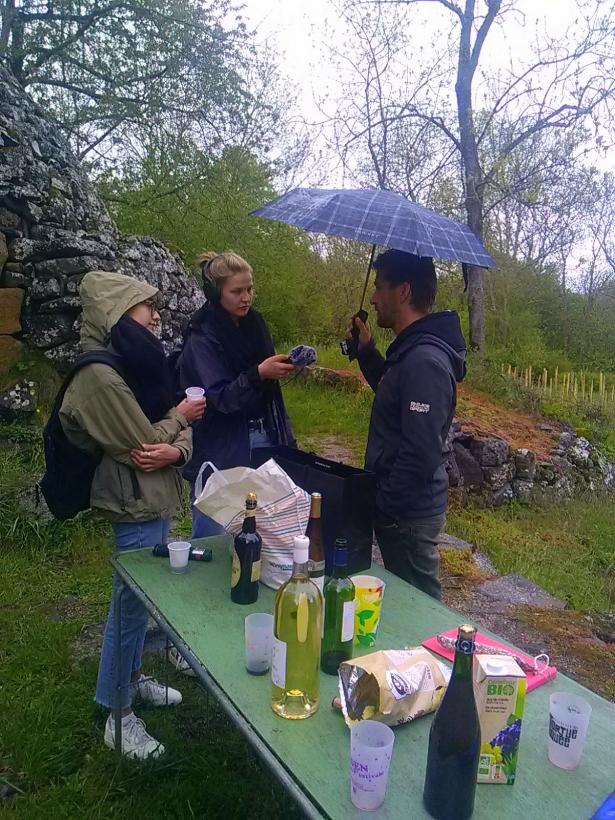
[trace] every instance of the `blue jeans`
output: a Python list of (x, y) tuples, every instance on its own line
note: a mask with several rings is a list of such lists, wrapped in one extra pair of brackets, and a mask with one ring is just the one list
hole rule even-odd
[[(115, 631), (114, 604), (122, 587), (120, 636), (121, 646), (121, 709), (129, 707), (132, 701), (133, 691), (129, 686), (132, 674), (140, 669), (141, 659), (148, 621), (147, 610), (134, 594), (124, 587), (117, 575), (113, 575), (112, 598), (105, 628), (99, 667), (95, 698), (96, 702), (110, 709), (116, 708), (115, 653)], [(145, 522), (113, 523), (116, 551), (140, 548), (153, 547), (157, 543), (168, 543), (169, 519), (153, 519)]]
[[(190, 482), (190, 494), (192, 517), (192, 538), (198, 538), (210, 536), (220, 535), (225, 533), (224, 528), (212, 518), (202, 513), (194, 506), (195, 494), (195, 482)], [(270, 447), (275, 446), (276, 442), (271, 438), (267, 431), (259, 431), (255, 430), (249, 432), (250, 442), (250, 448), (251, 452), (260, 447)]]

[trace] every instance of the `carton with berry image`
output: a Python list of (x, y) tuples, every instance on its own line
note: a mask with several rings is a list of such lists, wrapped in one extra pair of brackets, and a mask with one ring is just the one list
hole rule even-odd
[(476, 703), (481, 729), (481, 748), (477, 779), (479, 783), (513, 784), (515, 780), (524, 704), (526, 683), (525, 674), (513, 658), (499, 655), (478, 655), (475, 657), (474, 686)]

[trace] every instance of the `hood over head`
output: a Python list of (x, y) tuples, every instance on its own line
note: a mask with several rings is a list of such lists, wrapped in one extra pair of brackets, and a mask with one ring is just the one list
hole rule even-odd
[(119, 273), (102, 271), (91, 271), (83, 277), (79, 290), (83, 311), (80, 338), (81, 346), (84, 351), (99, 349), (105, 346), (111, 329), (128, 310), (140, 303), (152, 298), (158, 293), (158, 289), (146, 282)]

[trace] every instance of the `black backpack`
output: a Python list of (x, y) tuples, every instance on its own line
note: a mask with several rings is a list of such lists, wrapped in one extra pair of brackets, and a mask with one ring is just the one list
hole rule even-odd
[(71, 519), (80, 512), (89, 508), (91, 487), (95, 471), (102, 458), (103, 453), (92, 454), (77, 447), (68, 440), (61, 425), (59, 414), (66, 390), (76, 373), (87, 365), (98, 363), (109, 365), (123, 376), (120, 357), (106, 351), (96, 351), (82, 354), (66, 377), (58, 393), (48, 421), (43, 432), (43, 440), (46, 468), (45, 473), (39, 485), (49, 509), (55, 518), (62, 520)]

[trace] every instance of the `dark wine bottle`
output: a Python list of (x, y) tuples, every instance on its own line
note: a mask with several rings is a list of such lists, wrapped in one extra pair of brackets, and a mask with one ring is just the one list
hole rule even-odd
[(473, 811), (480, 749), (480, 725), (474, 697), (472, 672), (474, 645), (476, 629), (469, 625), (459, 626), (452, 675), (444, 697), (433, 719), (430, 732), (426, 774), (423, 798), (425, 806), (430, 815), (437, 820), (465, 820), (471, 817)]
[(315, 492), (311, 494), (311, 503), (310, 516), (306, 531), (306, 535), (310, 541), (309, 552), (309, 561), (308, 563), (310, 580), (316, 585), (322, 594), (324, 586), (325, 562), (325, 555), (322, 536), (321, 519), (321, 511), (322, 497), (320, 493)]
[(235, 536), (232, 560), (231, 589), (231, 598), (233, 602), (240, 604), (251, 604), (257, 600), (259, 591), (260, 567), (262, 540), (256, 529), (256, 522), (255, 518), (257, 502), (257, 496), (253, 493), (248, 493), (246, 500), (246, 511), (242, 531)]
[(346, 539), (338, 538), (335, 543), (332, 575), (324, 584), (324, 629), (321, 654), (321, 668), (326, 674), (336, 675), (339, 665), (352, 657), (354, 633), (355, 603), (355, 586), (348, 576)]

